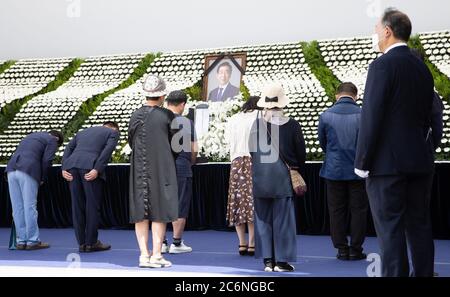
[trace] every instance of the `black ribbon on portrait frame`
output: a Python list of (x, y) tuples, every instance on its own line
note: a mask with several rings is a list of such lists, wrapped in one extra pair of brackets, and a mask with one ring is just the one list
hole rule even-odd
[(243, 76), (244, 74), (244, 69), (239, 64), (233, 56), (233, 54), (231, 53), (221, 53), (213, 63), (205, 70), (204, 75), (204, 76), (208, 76), (212, 69), (214, 69), (220, 62), (222, 60), (225, 58), (229, 58), (231, 61), (241, 73)]

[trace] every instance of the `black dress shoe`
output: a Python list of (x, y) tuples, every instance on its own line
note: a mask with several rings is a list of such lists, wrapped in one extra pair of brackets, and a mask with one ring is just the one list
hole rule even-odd
[(338, 249), (337, 259), (342, 260), (349, 260), (349, 249)]
[(87, 245), (83, 244), (79, 246), (79, 252), (82, 253), (86, 252), (86, 246)]
[(85, 252), (92, 252), (105, 251), (110, 249), (111, 247), (112, 246), (108, 244), (104, 244), (99, 241), (98, 241), (93, 245), (86, 245), (85, 248)]
[(357, 253), (350, 253), (348, 257), (348, 259), (352, 261), (357, 260), (363, 260), (367, 258), (367, 255), (364, 253), (361, 252)]

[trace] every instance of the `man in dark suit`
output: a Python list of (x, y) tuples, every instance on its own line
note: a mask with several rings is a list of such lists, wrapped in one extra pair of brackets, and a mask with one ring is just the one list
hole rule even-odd
[(16, 230), (16, 246), (17, 250), (32, 250), (48, 248), (50, 244), (41, 242), (39, 238), (39, 230), (37, 221), (38, 215), (36, 206), (37, 202), (38, 188), (46, 179), (48, 170), (51, 166), (53, 160), (57, 149), (63, 142), (63, 135), (57, 131), (52, 131), (48, 132), (41, 132), (31, 133), (22, 140), (9, 161), (6, 170), (8, 178), (9, 191), (13, 212), (13, 217)]
[(234, 97), (238, 95), (240, 91), (239, 88), (231, 84), (230, 80), (232, 72), (232, 65), (228, 62), (224, 62), (218, 66), (217, 71), (217, 77), (219, 84), (219, 86), (210, 92), (208, 98), (209, 101), (216, 102), (225, 101), (226, 99)]
[(73, 224), (80, 252), (91, 252), (108, 250), (112, 246), (101, 243), (98, 239), (98, 229), (100, 213), (100, 208), (103, 196), (103, 186), (105, 178), (105, 169), (118, 142), (119, 136), (119, 126), (114, 122), (106, 122), (101, 126), (91, 127), (77, 133), (65, 149), (62, 162), (62, 175), (69, 183), (72, 199), (72, 204)]
[(376, 27), (375, 43), (384, 54), (370, 65), (365, 90), (355, 164), (355, 172), (362, 177), (368, 177), (366, 183), (370, 206), (380, 246), (383, 276), (409, 276), (408, 246), (411, 253), (412, 267), (411, 276), (433, 276), (434, 250), (430, 215), (429, 190), (432, 185), (433, 159), (428, 140), (434, 92), (434, 85), (432, 76), (426, 65), (412, 54), (406, 43), (409, 39), (411, 32), (411, 23), (407, 15), (395, 9), (387, 9)]

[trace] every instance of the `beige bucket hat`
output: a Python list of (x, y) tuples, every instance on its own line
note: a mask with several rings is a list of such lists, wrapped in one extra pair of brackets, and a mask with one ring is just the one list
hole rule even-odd
[(257, 104), (260, 107), (269, 109), (276, 108), (283, 108), (289, 104), (289, 99), (286, 95), (282, 86), (280, 83), (272, 83), (267, 85), (262, 92), (261, 97)]

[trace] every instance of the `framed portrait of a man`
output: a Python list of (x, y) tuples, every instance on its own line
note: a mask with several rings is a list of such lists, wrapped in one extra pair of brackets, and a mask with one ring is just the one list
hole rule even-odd
[(217, 55), (209, 55), (205, 57), (205, 76), (203, 82), (203, 99), (212, 102), (221, 102), (239, 95), (243, 75), (246, 65), (246, 53), (235, 53), (237, 54)]

